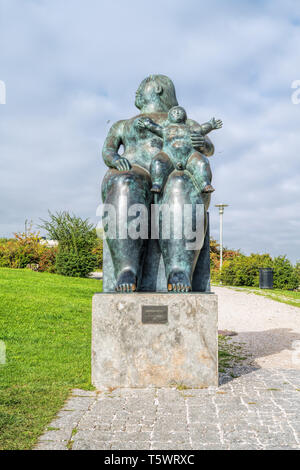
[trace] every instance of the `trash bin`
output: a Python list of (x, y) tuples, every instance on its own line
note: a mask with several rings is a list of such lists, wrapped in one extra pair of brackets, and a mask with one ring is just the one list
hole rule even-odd
[(273, 268), (259, 268), (259, 287), (262, 289), (273, 289)]

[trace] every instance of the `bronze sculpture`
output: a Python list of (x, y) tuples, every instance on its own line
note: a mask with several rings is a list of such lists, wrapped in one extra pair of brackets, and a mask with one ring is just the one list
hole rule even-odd
[[(193, 178), (196, 185), (200, 192), (209, 193), (215, 191), (211, 184), (211, 173), (208, 161), (202, 154), (193, 148), (191, 141), (189, 128), (186, 124), (187, 117), (185, 110), (181, 107), (177, 106), (170, 109), (167, 124), (163, 127), (155, 123), (148, 118), (140, 118), (138, 124), (140, 128), (146, 128), (163, 139), (163, 148), (152, 160), (150, 168), (150, 174), (152, 182), (151, 192), (161, 192), (165, 182), (168, 178), (171, 172), (176, 169), (181, 170), (187, 170)], [(212, 118), (210, 121), (201, 125), (201, 134), (206, 135), (214, 129), (222, 128), (222, 121)]]
[[(142, 81), (137, 91), (135, 103), (141, 114), (130, 119), (119, 121), (111, 127), (103, 147), (103, 158), (109, 169), (104, 178), (102, 185), (102, 196), (104, 203), (114, 206), (120, 225), (128, 223), (128, 206), (138, 204), (150, 209), (155, 194), (157, 204), (170, 207), (170, 214), (176, 218), (176, 211), (187, 205), (194, 207), (200, 204), (203, 208), (203, 235), (200, 248), (194, 249), (186, 249), (186, 237), (165, 239), (160, 236), (155, 246), (152, 240), (140, 238), (136, 239), (116, 237), (107, 237), (106, 240), (111, 258), (116, 292), (132, 292), (143, 289), (143, 266), (148, 263), (154, 251), (158, 249), (162, 255), (165, 273), (165, 279), (163, 289), (172, 292), (187, 292), (192, 290), (193, 282), (193, 275), (205, 237), (207, 226), (207, 211), (210, 202), (211, 182), (211, 173), (208, 159), (214, 152), (214, 146), (205, 134), (212, 129), (221, 127), (221, 121), (213, 120), (201, 127), (196, 121), (184, 118), (184, 124), (188, 129), (188, 138), (194, 150), (188, 149), (189, 159), (182, 155), (175, 166), (170, 159), (163, 161), (163, 165), (157, 167), (157, 155), (161, 155), (163, 144), (161, 129), (166, 126), (170, 109), (178, 106), (174, 85), (168, 77), (161, 75), (151, 75)], [(191, 224), (196, 225), (195, 211), (193, 210)], [(119, 149), (124, 146), (124, 152), (120, 156)], [(155, 174), (158, 176), (157, 181), (151, 181)], [(156, 286), (149, 290), (159, 290)], [(194, 161), (194, 167), (190, 161)]]

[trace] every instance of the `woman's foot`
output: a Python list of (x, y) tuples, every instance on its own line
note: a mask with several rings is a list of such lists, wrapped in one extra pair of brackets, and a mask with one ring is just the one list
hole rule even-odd
[(126, 269), (121, 272), (118, 278), (115, 290), (118, 292), (125, 292), (130, 293), (136, 291), (136, 287), (137, 281), (135, 274), (129, 269)]
[(191, 282), (188, 275), (183, 271), (174, 271), (170, 273), (168, 281), (168, 291), (173, 292), (187, 292), (191, 291)]
[(215, 188), (211, 185), (209, 184), (207, 185), (203, 188), (202, 193), (211, 193), (215, 191)]

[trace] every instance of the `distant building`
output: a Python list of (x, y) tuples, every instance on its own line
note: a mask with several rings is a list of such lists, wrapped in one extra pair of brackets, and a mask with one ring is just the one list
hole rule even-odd
[(56, 240), (49, 240), (45, 238), (47, 237), (41, 237), (40, 242), (41, 244), (46, 245), (50, 247), (58, 246), (58, 241)]

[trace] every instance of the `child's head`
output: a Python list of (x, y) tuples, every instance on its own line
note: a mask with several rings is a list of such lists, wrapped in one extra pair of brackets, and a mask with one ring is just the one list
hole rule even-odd
[(170, 122), (175, 123), (185, 123), (187, 117), (185, 109), (179, 106), (174, 106), (176, 107), (171, 108), (168, 114), (168, 118)]

